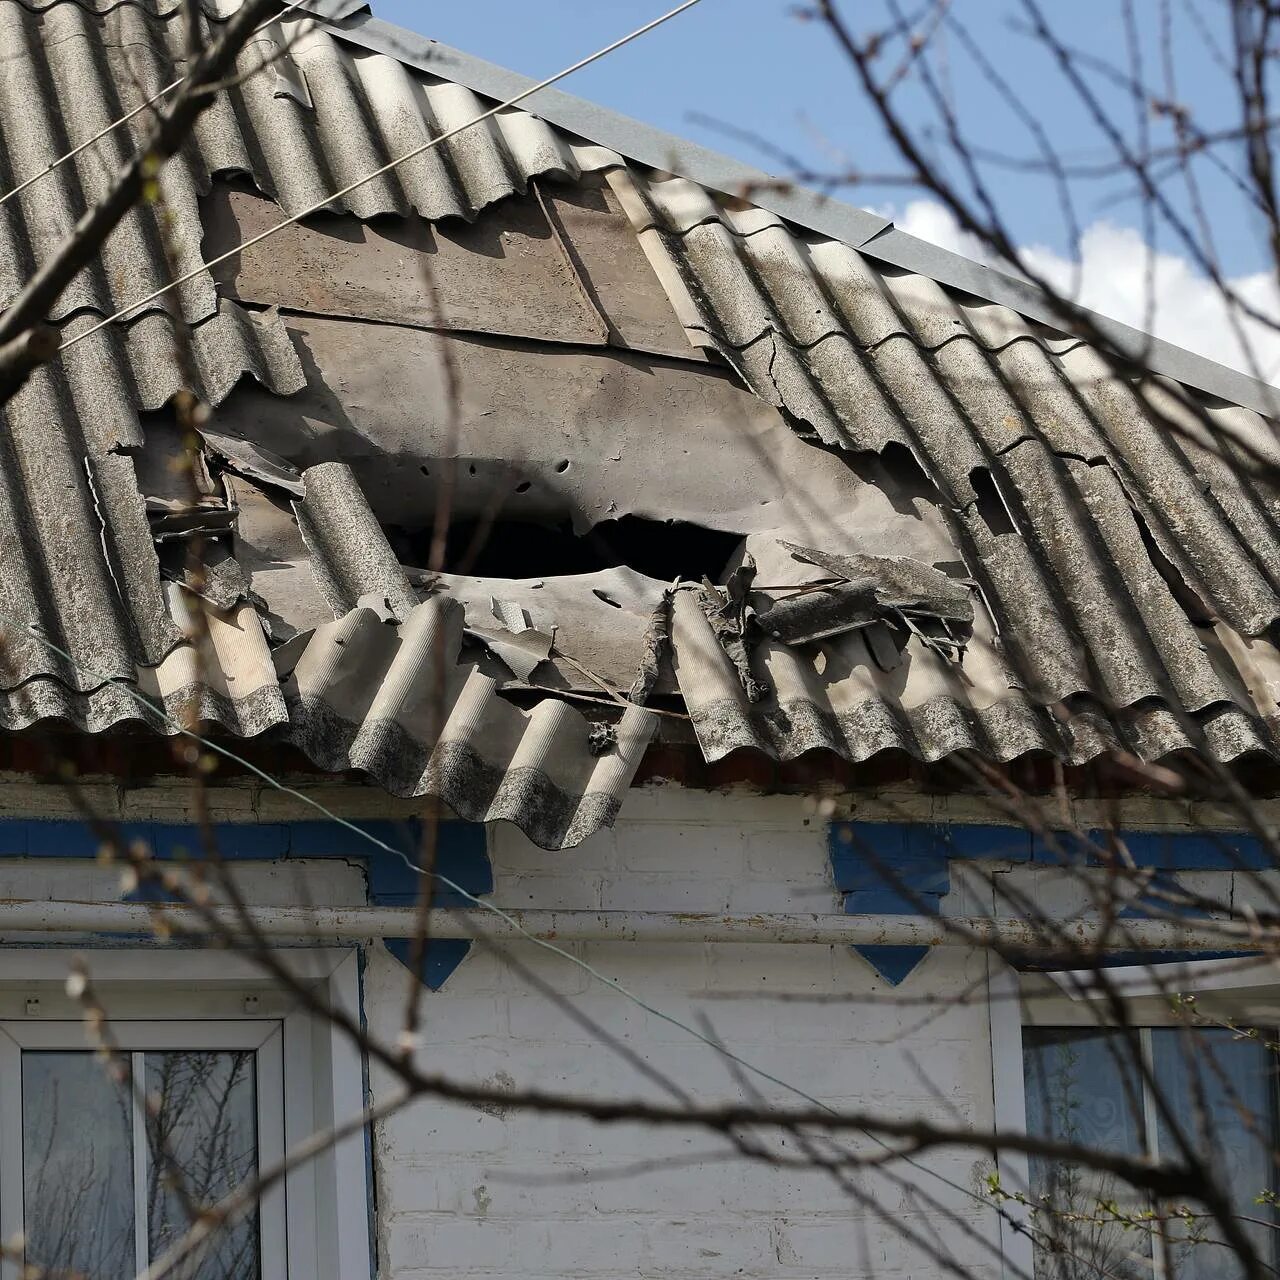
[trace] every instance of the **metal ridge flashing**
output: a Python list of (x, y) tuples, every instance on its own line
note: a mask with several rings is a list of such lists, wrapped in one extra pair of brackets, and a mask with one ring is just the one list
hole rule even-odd
[[(1065, 322), (1046, 295), (1033, 283), (914, 237), (890, 224), (858, 248), (859, 252), (890, 265), (928, 277), (948, 287), (1009, 308), (1060, 330)], [(1077, 309), (1089, 318), (1120, 353), (1156, 373), (1174, 379), (1207, 394), (1253, 410), (1267, 417), (1280, 417), (1280, 388), (1086, 308)]]
[[(1059, 329), (1064, 322), (1046, 296), (1031, 283), (902, 232), (888, 219), (831, 196), (792, 183), (779, 188), (777, 176), (551, 86), (531, 96), (519, 105), (555, 126), (648, 167), (677, 175), (732, 197), (749, 188), (752, 203), (809, 230), (828, 236), (884, 263), (934, 279), (946, 286), (1010, 309)], [(335, 35), (348, 42), (457, 83), (493, 100), (506, 100), (537, 81), (373, 16), (364, 4), (349, 0), (303, 0), (302, 6), (330, 25)], [(1088, 309), (1081, 309), (1124, 356), (1201, 392), (1270, 417), (1280, 417), (1280, 389)]]

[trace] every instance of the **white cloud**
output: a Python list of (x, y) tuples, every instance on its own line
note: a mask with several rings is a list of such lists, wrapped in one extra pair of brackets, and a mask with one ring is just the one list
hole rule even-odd
[[(1098, 220), (1083, 232), (1078, 265), (1045, 246), (1029, 245), (1023, 250), (1028, 266), (1063, 292), (1075, 288), (1074, 268), (1080, 268), (1078, 301), (1084, 306), (1248, 374), (1258, 370), (1274, 383), (1280, 374), (1280, 331), (1242, 315), (1237, 322), (1257, 366), (1251, 365), (1219, 290), (1183, 257), (1163, 251), (1152, 256), (1137, 230)], [(889, 212), (897, 227), (917, 237), (972, 258), (990, 259), (975, 239), (959, 228), (949, 210), (934, 201), (912, 201), (897, 217)], [(1280, 290), (1273, 275), (1263, 272), (1230, 279), (1230, 284), (1243, 300), (1264, 314), (1280, 317)], [(1149, 263), (1154, 267), (1154, 310), (1151, 324), (1146, 313)]]

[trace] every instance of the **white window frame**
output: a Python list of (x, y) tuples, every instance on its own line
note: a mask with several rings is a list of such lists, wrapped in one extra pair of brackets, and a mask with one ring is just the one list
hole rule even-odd
[[(221, 952), (135, 948), (81, 953), (109, 1018), (112, 1034), (124, 1052), (167, 1049), (248, 1049), (257, 1053), (259, 1161), (264, 1169), (309, 1136), (360, 1115), (365, 1105), (364, 1064), (357, 1048), (327, 1019), (313, 1017), (250, 960)], [(363, 1132), (355, 1132), (312, 1160), (300, 1164), (262, 1198), (260, 1224), (263, 1280), (354, 1280), (371, 1274), (367, 1157)], [(0, 1238), (12, 1238), (23, 1222), (20, 1053), (25, 1049), (92, 1049), (77, 1005), (64, 992), (71, 954), (62, 949), (0, 950)], [(354, 948), (277, 950), (276, 957), (331, 1006), (359, 1019), (359, 958)], [(16, 1264), (0, 1264), (2, 1280), (17, 1278)]]
[[(992, 1079), (995, 1129), (1025, 1134), (1026, 1126), (1022, 1030), (1024, 1026), (1099, 1026), (1105, 1023), (1094, 1003), (1104, 994), (1091, 988), (1089, 972), (1021, 974), (993, 955), (990, 959), (988, 1008), (992, 1055)], [(1197, 1007), (1203, 1014), (1228, 1016), (1242, 1023), (1280, 1026), (1280, 961), (1260, 956), (1256, 960), (1220, 959), (1110, 968), (1107, 972), (1112, 987), (1122, 993), (1130, 1010), (1133, 1025), (1143, 1028), (1178, 1025), (1163, 992), (1195, 993)], [(1013, 1201), (1004, 1202), (999, 1223), (1003, 1272), (1006, 1279), (1033, 1274), (1034, 1250), (1031, 1236), (1017, 1227), (1027, 1221), (1027, 1208)], [(1029, 1160), (1023, 1152), (1000, 1151), (996, 1164), (1001, 1186), (1010, 1193), (1029, 1192)]]

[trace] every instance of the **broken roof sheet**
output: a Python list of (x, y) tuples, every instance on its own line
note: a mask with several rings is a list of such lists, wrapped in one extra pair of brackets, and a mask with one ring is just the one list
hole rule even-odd
[[(901, 265), (911, 257), (874, 216), (769, 192), (770, 210), (720, 198), (746, 171), (692, 151), (657, 173), (653, 138), (551, 93), (545, 119), (511, 109), (355, 192), (326, 215), (180, 291), (198, 394), (216, 408), (191, 502), (165, 481), (160, 411), (185, 381), (177, 331), (163, 302), (71, 349), (6, 407), (0, 474), (4, 663), (0, 723), (14, 729), (54, 716), (93, 732), (147, 717), (128, 688), (241, 735), (275, 732), (301, 745), (323, 768), (363, 770), (400, 794), (438, 794), (466, 818), (508, 817), (548, 847), (572, 843), (612, 817), (657, 723), (654, 711), (618, 707), (630, 685), (679, 696), (708, 760), (745, 748), (786, 760), (819, 748), (856, 762), (890, 749), (932, 761), (966, 749), (1003, 762), (1034, 751), (1078, 763), (1120, 748), (1152, 761), (1189, 748), (1227, 760), (1277, 750), (1278, 497), (1269, 483), (1247, 474), (1244, 448), (1212, 439), (1156, 376), (1140, 389), (1112, 377), (1095, 352), (1001, 303), (1014, 295), (992, 274), (987, 302)], [(184, 156), (165, 171), (164, 201), (180, 232), (166, 250), (154, 207), (139, 209), (53, 315), (72, 333), (199, 263), (199, 255), (295, 211), (489, 106), (498, 72), (408, 36), (392, 44), (359, 15), (346, 28), (287, 18), (256, 36), (243, 69), (271, 54), (271, 68), (220, 95)], [(0, 82), (0, 188), (12, 187), (172, 78), (181, 43), (175, 3), (0, 0), (0, 37), (23, 71)], [(438, 500), (436, 461), (458, 458), (457, 514), (491, 520), (479, 482), (507, 472), (530, 518), (589, 532), (626, 514), (689, 520), (746, 537), (727, 590), (683, 588), (626, 567), (543, 578), (421, 574), (404, 552)], [(0, 296), (11, 292), (96, 193), (124, 144), (117, 136), (0, 206)], [(1194, 373), (1204, 418), (1254, 449), (1273, 450), (1269, 425), (1250, 411), (1199, 395), (1235, 387), (1255, 406), (1266, 394), (1153, 348), (1161, 373)], [(671, 615), (662, 679), (637, 678), (653, 655), (653, 620)], [(447, 416), (440, 351), (463, 378), (456, 421)], [(198, 596), (214, 603), (207, 640), (183, 638)], [(417, 265), (431, 262), (445, 314), (424, 307)], [(1176, 435), (1152, 418), (1151, 397), (1186, 426)], [(613, 704), (571, 709), (547, 689)], [(613, 744), (588, 721), (618, 720)], [(944, 263), (935, 275), (982, 283)]]

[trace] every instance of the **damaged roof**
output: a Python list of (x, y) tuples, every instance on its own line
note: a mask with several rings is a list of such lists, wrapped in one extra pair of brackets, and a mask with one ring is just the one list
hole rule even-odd
[[(1089, 345), (1047, 327), (1048, 311), (1020, 283), (910, 241), (876, 216), (790, 190), (734, 194), (761, 176), (551, 91), (460, 134), (211, 272), (206, 261), (485, 109), (526, 82), (338, 5), (321, 21), (295, 13), (262, 29), (241, 57), (245, 80), (221, 93), (152, 203), (134, 211), (49, 317), (71, 336), (189, 270), (189, 283), (69, 349), (6, 406), (0, 444), (0, 726), (13, 730), (54, 718), (95, 734), (135, 721), (172, 732), (135, 694), (156, 702), (172, 720), (291, 740), (325, 770), (361, 769), (397, 795), (437, 795), (465, 819), (510, 819), (547, 848), (573, 844), (612, 819), (660, 723), (687, 717), (707, 761), (744, 749), (784, 761), (821, 750), (855, 763), (889, 750), (931, 763), (968, 750), (998, 763), (1041, 754), (1075, 765), (1119, 751), (1153, 762), (1190, 749), (1226, 761), (1277, 754), (1280, 504), (1256, 457), (1274, 458), (1266, 387), (1159, 343), (1140, 348), (1151, 374), (1140, 384), (1117, 378)], [(181, 74), (183, 35), (177, 0), (0, 0), (0, 190), (9, 191)], [(92, 202), (143, 126), (135, 120), (0, 206), (0, 306)], [(186, 388), (213, 410), (194, 438), (173, 405)], [(442, 571), (429, 571), (437, 511), (451, 517)], [(214, 29), (236, 2), (207, 0), (203, 19)], [(1141, 337), (1110, 326), (1127, 350)]]

